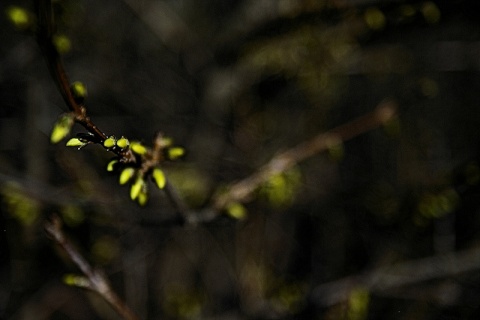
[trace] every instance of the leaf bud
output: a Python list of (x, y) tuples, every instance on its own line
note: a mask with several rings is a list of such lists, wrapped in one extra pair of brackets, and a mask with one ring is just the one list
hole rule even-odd
[(145, 206), (148, 200), (148, 194), (145, 192), (141, 191), (138, 195), (137, 200), (139, 204), (139, 205), (144, 206)]
[(82, 140), (83, 139), (75, 138), (71, 138), (71, 139), (67, 141), (66, 146), (71, 147), (78, 147), (79, 149), (83, 147), (88, 143)]
[(85, 85), (81, 82), (80, 81), (76, 81), (71, 84), (71, 90), (74, 97), (77, 102), (83, 102), (84, 100), (87, 96), (87, 89)]
[(166, 183), (166, 178), (164, 173), (161, 169), (157, 168), (154, 168), (152, 173), (152, 177), (155, 183), (159, 189), (163, 189), (165, 187)]
[(116, 145), (121, 148), (123, 149), (127, 148), (130, 144), (129, 140), (126, 138), (122, 136), (121, 138), (116, 141)]
[(107, 164), (107, 171), (110, 172), (114, 171), (115, 167), (115, 166), (119, 161), (116, 159), (112, 160)]
[(147, 148), (139, 142), (137, 141), (132, 141), (130, 145), (130, 149), (135, 153), (141, 155), (143, 155), (147, 153)]
[(66, 285), (79, 287), (86, 288), (90, 288), (91, 285), (89, 280), (86, 277), (74, 274), (67, 274), (63, 277), (63, 281)]
[(26, 10), (23, 8), (16, 6), (11, 6), (6, 9), (6, 14), (9, 21), (13, 24), (15, 28), (22, 30), (26, 30), (30, 28), (32, 25), (32, 17), (30, 13)]
[(106, 148), (111, 148), (115, 146), (116, 144), (116, 140), (114, 136), (110, 136), (110, 137), (104, 140), (103, 145)]
[(65, 114), (61, 116), (57, 122), (55, 124), (51, 134), (50, 139), (51, 143), (55, 144), (59, 142), (63, 139), (69, 134), (72, 127), (74, 123), (74, 119), (72, 114), (70, 112), (69, 114)]
[(229, 204), (228, 204), (226, 208), (226, 211), (229, 216), (235, 219), (239, 219), (238, 220), (246, 218), (247, 212), (246, 208), (240, 203), (238, 202), (233, 202)]
[(67, 36), (63, 35), (54, 35), (52, 39), (54, 45), (56, 49), (59, 54), (63, 54), (68, 53), (71, 49), (71, 42), (69, 38)]
[(139, 176), (138, 176), (136, 180), (132, 186), (130, 190), (130, 196), (132, 200), (136, 200), (139, 195), (146, 187), (145, 181), (144, 181), (143, 177)]
[(131, 167), (126, 167), (121, 173), (119, 179), (119, 184), (122, 185), (126, 184), (133, 176), (135, 172), (135, 169)]
[(167, 150), (167, 154), (169, 159), (171, 160), (175, 160), (181, 157), (185, 154), (185, 149), (181, 147), (172, 147)]

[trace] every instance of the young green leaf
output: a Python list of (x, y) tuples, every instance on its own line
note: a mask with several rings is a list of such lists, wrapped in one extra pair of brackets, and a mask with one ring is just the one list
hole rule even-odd
[(76, 100), (81, 100), (83, 101), (87, 96), (87, 89), (85, 85), (81, 82), (80, 81), (76, 81), (71, 84), (71, 88), (73, 95)]
[(180, 147), (172, 147), (167, 150), (168, 158), (171, 160), (175, 160), (181, 157), (185, 154), (185, 149), (184, 149)]
[(121, 173), (119, 179), (119, 184), (121, 185), (125, 184), (132, 178), (135, 173), (135, 169), (131, 167), (126, 167)]
[(147, 148), (139, 142), (137, 141), (132, 141), (130, 145), (131, 150), (135, 153), (141, 155), (143, 155), (147, 153)]
[(82, 140), (78, 138), (71, 138), (71, 139), (67, 141), (66, 146), (71, 147), (78, 147), (80, 148), (84, 147), (87, 143)]
[(148, 194), (145, 192), (141, 191), (138, 195), (137, 200), (139, 204), (139, 205), (144, 206), (145, 206), (148, 200)]
[(16, 6), (11, 6), (6, 9), (6, 13), (7, 17), (10, 21), (16, 28), (21, 30), (25, 30), (32, 26), (32, 19), (31, 15), (28, 11), (23, 8)]
[(116, 145), (121, 148), (123, 149), (127, 148), (130, 144), (129, 140), (126, 138), (122, 136), (121, 138), (116, 141)]
[(74, 120), (72, 114), (64, 114), (64, 115), (60, 117), (58, 121), (55, 124), (51, 134), (50, 139), (51, 143), (55, 144), (61, 141), (62, 140), (69, 134), (72, 127), (74, 123)]
[(157, 168), (155, 168), (154, 170), (153, 168), (152, 176), (156, 184), (159, 189), (163, 189), (165, 186), (166, 182), (166, 178), (164, 173), (161, 169)]
[(247, 211), (243, 205), (241, 203), (237, 202), (232, 202), (226, 207), (226, 211), (229, 216), (235, 219), (236, 219), (240, 220), (246, 218), (247, 212)]
[(140, 175), (136, 180), (134, 184), (132, 186), (130, 190), (130, 196), (132, 200), (135, 200), (143, 190), (144, 189), (146, 185), (144, 180)]
[(113, 159), (115, 160), (111, 160), (108, 164), (107, 167), (107, 171), (110, 172), (114, 171), (115, 167), (115, 166), (119, 161), (117, 159)]
[(109, 148), (111, 148), (115, 146), (116, 144), (116, 140), (114, 136), (110, 136), (109, 138), (105, 139), (103, 143), (104, 147)]

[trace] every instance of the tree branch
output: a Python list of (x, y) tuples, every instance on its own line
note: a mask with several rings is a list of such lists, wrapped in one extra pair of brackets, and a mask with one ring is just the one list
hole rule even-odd
[(405, 262), (390, 266), (383, 267), (360, 275), (351, 276), (338, 280), (320, 285), (313, 289), (311, 296), (311, 301), (315, 304), (321, 306), (330, 306), (347, 300), (352, 289), (360, 287), (370, 292), (376, 293), (380, 293), (406, 286), (430, 280), (450, 277), (463, 273), (480, 269), (480, 247), (467, 250), (429, 257), (417, 260)]
[[(41, 49), (46, 60), (49, 71), (61, 94), (68, 108), (73, 112), (75, 122), (83, 126), (89, 132), (95, 136), (100, 141), (107, 139), (107, 135), (95, 125), (87, 114), (87, 110), (84, 104), (77, 101), (75, 97), (63, 63), (60, 54), (54, 44), (54, 39), (56, 24), (55, 24), (51, 0), (39, 0), (35, 1), (38, 22), (37, 29), (37, 41)], [(118, 155), (126, 163), (136, 163), (136, 158), (130, 149), (111, 148), (110, 150)]]
[(326, 150), (331, 147), (344, 142), (374, 129), (384, 124), (394, 116), (397, 108), (395, 103), (391, 101), (387, 101), (381, 103), (374, 111), (324, 133), (322, 133), (310, 140), (300, 144), (286, 151), (275, 156), (266, 164), (253, 174), (246, 178), (229, 186), (226, 192), (221, 194), (213, 199), (213, 207), (217, 210), (223, 210), (230, 202), (242, 202), (247, 200), (258, 187), (267, 181), (271, 177), (277, 174), (284, 172), (298, 163)]
[(69, 257), (87, 278), (88, 282), (87, 284), (83, 286), (96, 292), (114, 308), (119, 315), (128, 320), (137, 320), (139, 319), (119, 297), (112, 289), (105, 275), (99, 270), (92, 268), (86, 260), (71, 243), (62, 230), (62, 224), (58, 216), (52, 216), (51, 221), (45, 222), (45, 230), (50, 238), (66, 252)]

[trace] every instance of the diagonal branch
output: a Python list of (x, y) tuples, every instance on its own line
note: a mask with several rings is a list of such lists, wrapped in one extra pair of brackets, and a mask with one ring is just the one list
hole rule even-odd
[(359, 287), (363, 288), (370, 292), (377, 293), (384, 293), (396, 289), (410, 285), (418, 284), (429, 280), (446, 278), (477, 270), (480, 268), (480, 246), (466, 250), (442, 255), (438, 255), (425, 258), (396, 264), (391, 266), (387, 266), (359, 275), (351, 276), (327, 283), (322, 284), (314, 288), (310, 296), (312, 303), (321, 306), (330, 306), (341, 302), (347, 300), (352, 290)]
[[(51, 0), (36, 0), (35, 2), (38, 21), (37, 28), (37, 41), (42, 51), (47, 63), (48, 68), (68, 108), (73, 112), (75, 121), (81, 125), (92, 134), (100, 141), (107, 139), (107, 135), (95, 125), (87, 114), (87, 110), (84, 104), (76, 100), (62, 60), (60, 54), (54, 44), (55, 24)], [(111, 151), (116, 153), (119, 156), (127, 163), (133, 163), (137, 160), (130, 149), (112, 149)]]
[(59, 217), (53, 216), (51, 220), (45, 224), (45, 230), (50, 238), (65, 251), (69, 257), (87, 278), (87, 282), (84, 286), (96, 292), (114, 308), (124, 319), (131, 320), (135, 320), (140, 319), (133, 312), (120, 298), (112, 289), (107, 279), (101, 271), (93, 268), (72, 244), (62, 230), (62, 224)]
[(268, 179), (276, 174), (284, 172), (298, 163), (307, 159), (334, 146), (342, 143), (355, 137), (370, 131), (384, 124), (394, 116), (397, 108), (395, 102), (387, 101), (380, 104), (374, 111), (324, 133), (322, 133), (310, 140), (300, 144), (286, 151), (275, 156), (266, 164), (253, 174), (246, 178), (229, 186), (226, 192), (219, 195), (213, 201), (213, 207), (218, 210), (225, 208), (229, 203), (246, 201), (259, 186), (268, 181)]

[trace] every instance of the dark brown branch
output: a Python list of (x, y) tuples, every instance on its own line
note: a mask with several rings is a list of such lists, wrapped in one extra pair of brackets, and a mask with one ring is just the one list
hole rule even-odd
[[(38, 21), (37, 30), (37, 40), (40, 47), (46, 60), (48, 68), (67, 106), (74, 115), (75, 122), (81, 125), (101, 141), (106, 139), (107, 135), (94, 124), (92, 120), (88, 117), (86, 107), (75, 99), (67, 74), (60, 55), (54, 44), (53, 38), (55, 34), (55, 24), (51, 0), (39, 0), (35, 1)], [(136, 160), (131, 150), (112, 149), (112, 151), (122, 158), (124, 162), (135, 162)]]
[(282, 173), (298, 163), (335, 145), (340, 144), (355, 137), (370, 131), (384, 124), (393, 117), (396, 111), (396, 105), (392, 102), (383, 102), (374, 111), (333, 129), (325, 133), (320, 134), (312, 139), (284, 152), (277, 155), (255, 173), (245, 179), (233, 184), (227, 189), (228, 191), (215, 198), (213, 202), (213, 207), (217, 210), (223, 210), (230, 202), (242, 202), (247, 200), (257, 188), (275, 174)]
[(96, 292), (104, 298), (117, 312), (121, 316), (125, 319), (131, 320), (135, 320), (139, 319), (119, 297), (111, 288), (108, 281), (102, 272), (96, 269), (92, 268), (86, 260), (71, 243), (62, 230), (62, 225), (59, 217), (53, 216), (51, 220), (45, 224), (45, 229), (49, 237), (65, 251), (69, 257), (81, 271), (85, 275), (88, 280), (88, 288)]

